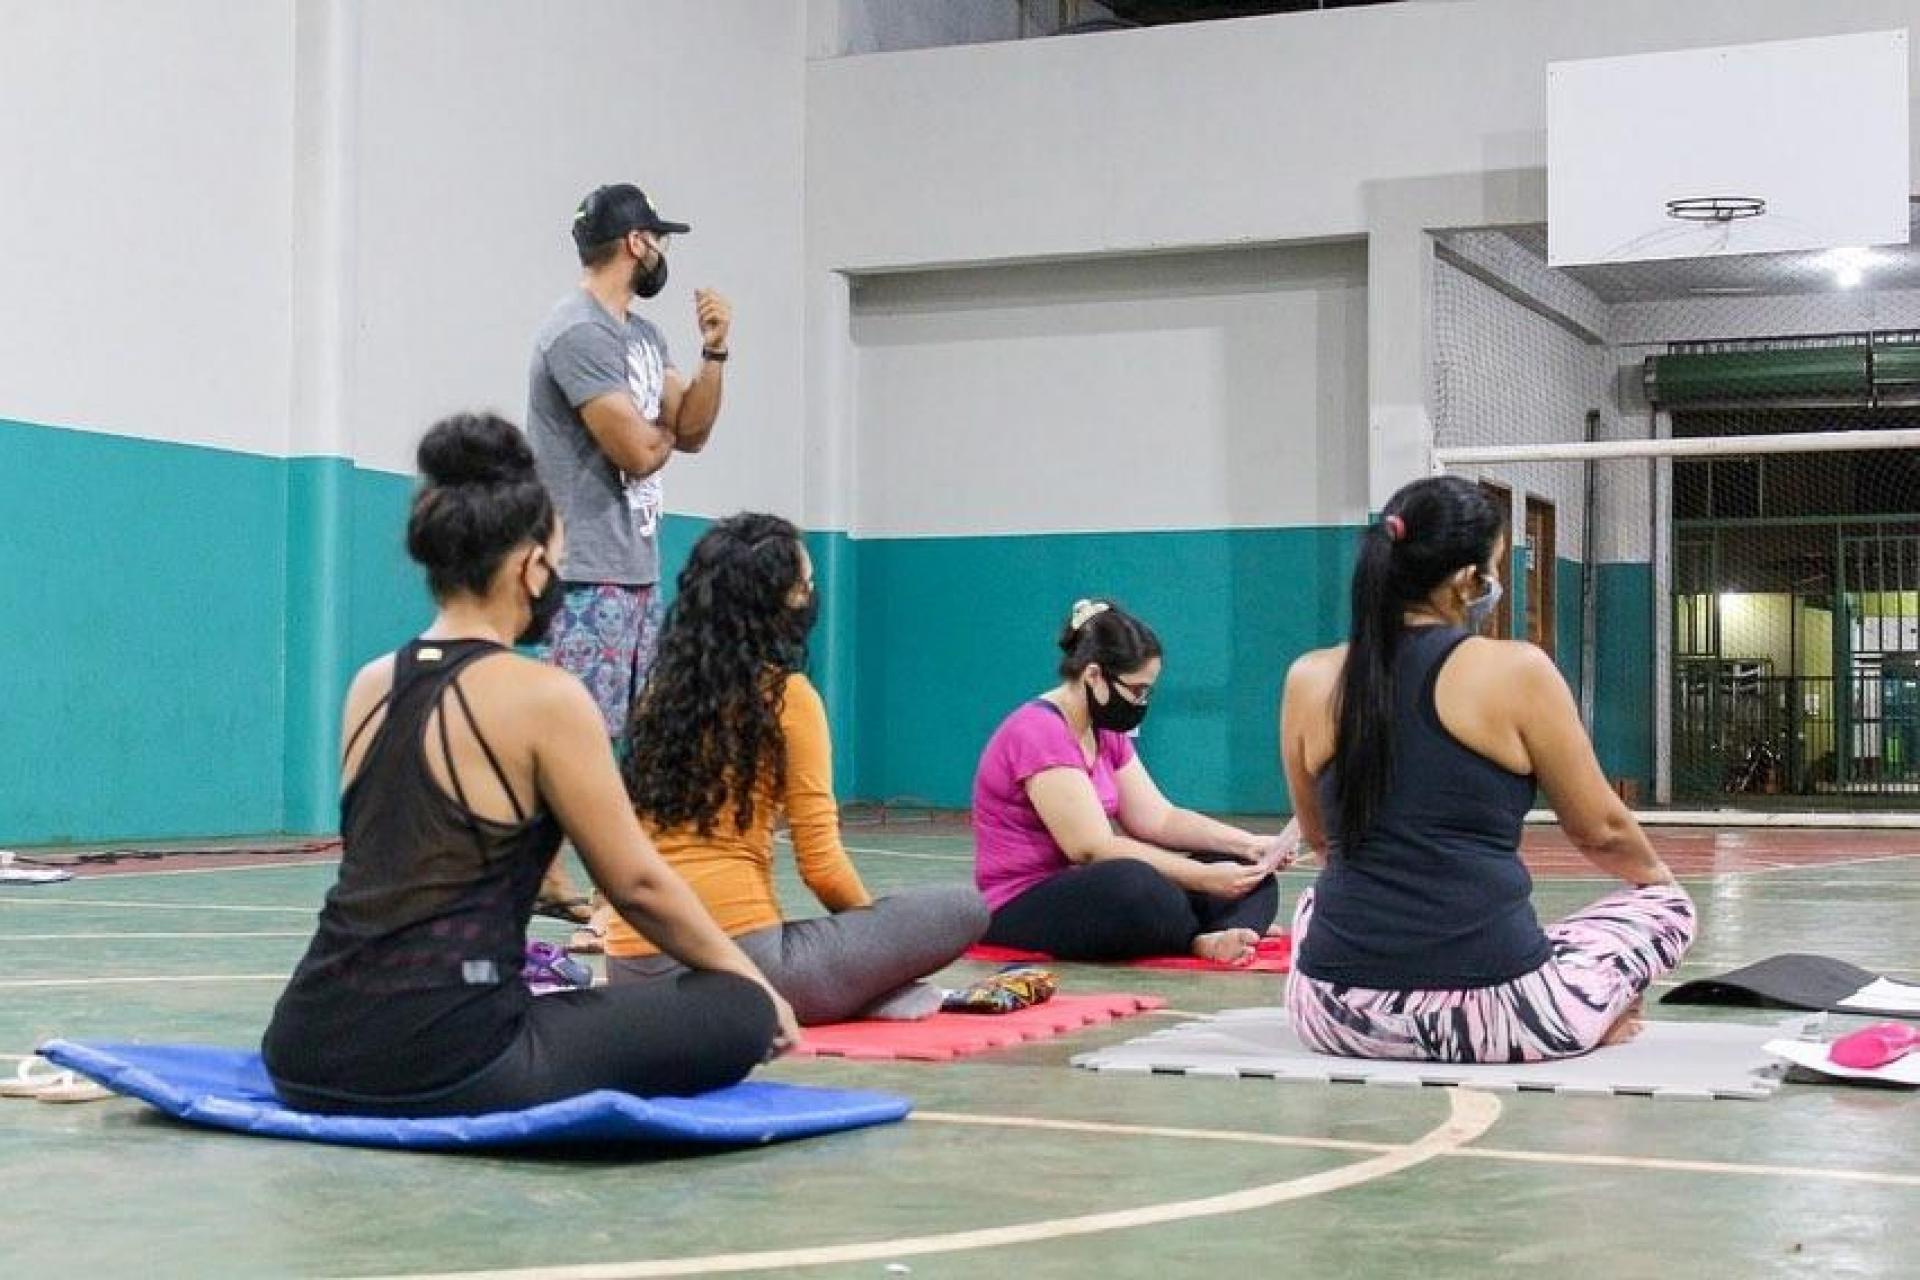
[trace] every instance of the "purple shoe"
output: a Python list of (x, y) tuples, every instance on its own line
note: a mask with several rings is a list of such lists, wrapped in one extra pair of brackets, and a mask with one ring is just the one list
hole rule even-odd
[(573, 958), (561, 947), (548, 942), (535, 940), (527, 942), (523, 967), (523, 976), (533, 994), (540, 995), (560, 991), (587, 989), (593, 985), (594, 975), (589, 967)]

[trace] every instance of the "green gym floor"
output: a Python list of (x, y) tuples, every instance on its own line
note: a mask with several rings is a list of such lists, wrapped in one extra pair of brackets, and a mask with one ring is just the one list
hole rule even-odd
[[(1183, 1277), (1188, 1275), (1730, 1277), (1920, 1276), (1920, 1093), (1789, 1083), (1768, 1101), (1688, 1101), (1093, 1075), (1067, 1066), (1073, 1052), (1139, 1035), (1179, 1014), (1278, 1002), (1278, 978), (1061, 967), (1065, 991), (1130, 990), (1165, 997), (1169, 1011), (952, 1064), (780, 1062), (770, 1079), (894, 1090), (912, 1097), (918, 1112), (903, 1124), (764, 1149), (692, 1156), (455, 1156), (381, 1152), (244, 1138), (181, 1127), (128, 1100), (71, 1105), (0, 1099), (0, 1276), (524, 1275), (602, 1277), (742, 1273), (819, 1276)], [(111, 867), (59, 885), (0, 887), (0, 1051), (16, 1059), (47, 1037), (254, 1043), (334, 871), (327, 856), (171, 859)], [(1920, 833), (1672, 831), (1659, 840), (1703, 907), (1703, 937), (1680, 977), (1699, 976), (1787, 950), (1832, 953), (1898, 978), (1920, 978)], [(899, 821), (849, 828), (848, 840), (874, 892), (968, 875), (967, 836), (953, 825)], [(1603, 890), (1550, 836), (1533, 847), (1542, 916), (1572, 908)], [(1774, 1019), (1786, 1014), (1685, 1012), (1649, 1004), (1649, 1016)], [(782, 888), (791, 910), (807, 900), (789, 875)], [(954, 980), (987, 972), (963, 963)]]

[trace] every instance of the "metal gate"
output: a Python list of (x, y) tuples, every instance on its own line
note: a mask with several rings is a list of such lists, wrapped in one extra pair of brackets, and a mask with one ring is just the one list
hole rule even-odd
[(1676, 798), (1699, 802), (1777, 795), (1849, 802), (1920, 795), (1920, 526), (1904, 517), (1878, 520), (1745, 520), (1677, 526), (1672, 552), (1673, 786)]

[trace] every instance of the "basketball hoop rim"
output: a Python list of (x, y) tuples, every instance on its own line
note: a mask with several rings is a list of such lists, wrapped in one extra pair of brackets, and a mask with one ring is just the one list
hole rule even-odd
[(1665, 202), (1667, 216), (1677, 220), (1695, 222), (1725, 222), (1761, 216), (1766, 213), (1766, 202), (1763, 198), (1739, 195), (1718, 195), (1671, 199)]

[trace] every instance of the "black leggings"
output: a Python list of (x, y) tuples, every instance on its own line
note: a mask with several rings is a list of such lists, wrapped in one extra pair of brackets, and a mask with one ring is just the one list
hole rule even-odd
[(324, 1113), (396, 1116), (462, 1115), (521, 1109), (606, 1088), (643, 1096), (689, 1096), (737, 1083), (768, 1056), (778, 1026), (772, 1003), (760, 985), (730, 973), (687, 972), (665, 981), (554, 993), (533, 998), (517, 1037), (499, 1057), (461, 1082), (429, 1093), (400, 1096), (366, 1096), (311, 1089), (276, 1079), (276, 1091), (293, 1108)]
[[(1244, 898), (1229, 900), (1182, 890), (1145, 861), (1121, 857), (1072, 869), (1041, 883), (995, 911), (983, 941), (987, 944), (1045, 952), (1061, 960), (1108, 961), (1190, 954), (1192, 940), (1199, 935), (1238, 927), (1263, 932), (1276, 918), (1279, 900), (1277, 879), (1270, 877)], [(1233, 860), (1226, 855), (1196, 854), (1197, 861), (1218, 862)]]

